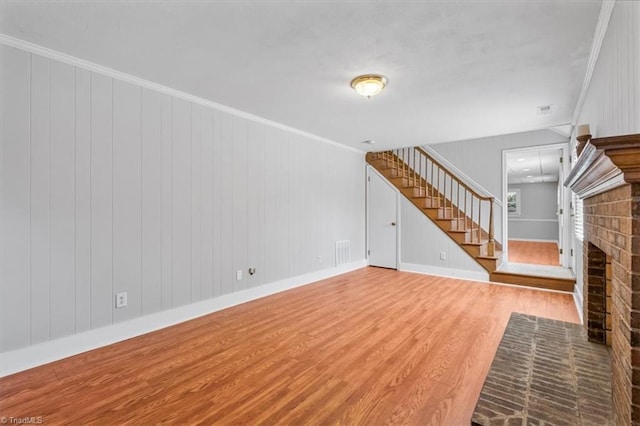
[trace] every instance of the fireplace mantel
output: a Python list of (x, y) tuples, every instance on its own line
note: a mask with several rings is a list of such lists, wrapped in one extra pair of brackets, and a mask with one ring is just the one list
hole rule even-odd
[(640, 183), (640, 134), (634, 134), (620, 136), (591, 139), (586, 145), (579, 157), (575, 166), (563, 184), (569, 187), (581, 198), (586, 198), (612, 189), (628, 183)]

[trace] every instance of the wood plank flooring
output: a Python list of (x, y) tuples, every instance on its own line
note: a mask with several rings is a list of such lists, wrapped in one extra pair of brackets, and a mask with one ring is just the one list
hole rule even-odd
[(195, 424), (286, 425), (349, 424), (468, 425), (485, 377), (511, 312), (519, 312), (574, 322), (579, 321), (571, 295), (407, 273), (370, 267), (238, 306), (133, 339), (0, 379), (0, 417), (44, 416), (44, 424)]
[(508, 262), (556, 266), (560, 266), (559, 259), (559, 253), (557, 243), (553, 242), (519, 241), (513, 240), (509, 240), (508, 245)]

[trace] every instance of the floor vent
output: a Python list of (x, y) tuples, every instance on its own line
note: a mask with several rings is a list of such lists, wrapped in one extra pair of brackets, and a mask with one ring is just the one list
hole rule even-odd
[(351, 262), (350, 249), (350, 240), (343, 240), (341, 241), (336, 241), (335, 248), (335, 254), (336, 266), (347, 264)]

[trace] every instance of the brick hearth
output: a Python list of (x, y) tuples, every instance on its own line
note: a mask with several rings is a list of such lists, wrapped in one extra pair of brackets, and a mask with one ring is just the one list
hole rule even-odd
[(611, 389), (611, 372), (609, 352), (606, 346), (589, 342), (585, 330), (581, 325), (514, 313), (510, 319), (485, 382), (472, 419), (472, 425), (603, 425), (612, 424)]

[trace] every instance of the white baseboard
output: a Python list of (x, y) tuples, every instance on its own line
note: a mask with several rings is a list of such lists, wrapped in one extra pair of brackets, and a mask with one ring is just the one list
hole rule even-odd
[(367, 260), (363, 259), (355, 262), (274, 282), (257, 287), (233, 293), (145, 316), (123, 322), (11, 351), (0, 353), (0, 378), (18, 372), (121, 341), (183, 322), (240, 304), (348, 272), (367, 266)]
[(489, 282), (489, 274), (486, 272), (472, 271), (448, 268), (440, 267), (428, 265), (405, 263), (400, 263), (398, 269), (398, 270), (406, 272), (411, 272), (430, 275), (440, 276), (450, 278), (452, 277), (484, 282)]
[(510, 241), (514, 241), (533, 242), (543, 242), (554, 243), (558, 244), (558, 240), (540, 239), (532, 239), (514, 238), (509, 238)]

